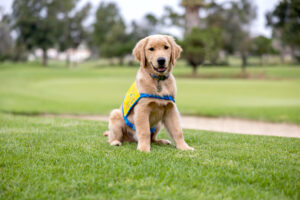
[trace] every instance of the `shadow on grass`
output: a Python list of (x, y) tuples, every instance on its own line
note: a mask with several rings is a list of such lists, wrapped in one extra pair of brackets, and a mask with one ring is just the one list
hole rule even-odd
[(12, 111), (4, 110), (0, 110), (1, 113), (14, 115), (25, 116), (38, 116), (48, 114), (50, 113), (37, 112), (35, 111), (29, 112), (25, 111), (27, 112), (23, 111)]

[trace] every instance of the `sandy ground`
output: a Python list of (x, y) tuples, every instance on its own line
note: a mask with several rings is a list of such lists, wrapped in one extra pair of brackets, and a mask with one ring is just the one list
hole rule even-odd
[[(273, 123), (257, 121), (229, 118), (211, 118), (205, 117), (185, 116), (181, 116), (182, 126), (183, 128), (188, 129), (203, 130), (223, 132), (240, 134), (261, 135), (272, 136), (291, 137), (300, 138), (300, 125), (296, 125), (283, 123)], [(46, 114), (42, 116), (49, 117), (56, 117), (69, 118), (90, 120), (103, 121), (108, 121), (108, 116), (100, 115), (76, 115), (62, 114), (60, 115)]]

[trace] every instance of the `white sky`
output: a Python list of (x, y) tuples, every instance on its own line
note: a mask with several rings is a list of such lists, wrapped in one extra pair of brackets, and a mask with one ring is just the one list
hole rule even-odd
[[(94, 19), (94, 14), (100, 2), (104, 1), (107, 2), (116, 2), (120, 10), (122, 15), (128, 24), (134, 19), (138, 20), (142, 18), (146, 13), (152, 13), (156, 15), (156, 16), (160, 16), (163, 12), (164, 6), (170, 6), (177, 11), (182, 13), (184, 12), (183, 8), (179, 5), (181, 0), (81, 0), (80, 4), (83, 5), (88, 2), (92, 3), (92, 10), (89, 22), (92, 22)], [(271, 10), (277, 5), (280, 0), (253, 0), (253, 4), (257, 5), (257, 17), (252, 24), (251, 29), (251, 34), (256, 35), (262, 34), (269, 37), (271, 36), (271, 30), (265, 26), (266, 22), (265, 16), (266, 12)], [(0, 0), (0, 6), (3, 7), (6, 13), (11, 11), (11, 7), (13, 0)], [(227, 0), (215, 0), (218, 2), (223, 2)]]

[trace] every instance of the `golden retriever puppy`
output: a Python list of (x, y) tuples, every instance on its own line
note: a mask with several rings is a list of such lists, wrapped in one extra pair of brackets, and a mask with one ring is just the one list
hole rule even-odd
[(125, 96), (123, 103), (120, 109), (116, 109), (111, 112), (109, 119), (109, 130), (104, 133), (108, 138), (110, 145), (120, 146), (125, 141), (134, 141), (138, 143), (137, 149), (140, 151), (149, 152), (151, 142), (162, 144), (170, 144), (169, 140), (158, 140), (156, 137), (163, 124), (174, 141), (177, 148), (181, 150), (194, 150), (185, 142), (180, 122), (179, 113), (175, 104), (176, 90), (176, 84), (174, 76), (172, 74), (172, 69), (176, 63), (176, 59), (178, 59), (182, 50), (180, 46), (176, 44), (172, 37), (165, 35), (153, 35), (143, 39), (138, 42), (133, 50), (133, 54), (140, 63), (140, 67), (136, 76), (136, 81), (132, 85)]

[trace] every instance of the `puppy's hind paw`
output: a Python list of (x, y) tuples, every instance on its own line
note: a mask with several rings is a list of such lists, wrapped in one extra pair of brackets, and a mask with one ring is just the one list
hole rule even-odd
[(110, 142), (110, 145), (115, 146), (121, 146), (123, 144), (119, 141), (117, 140), (113, 140), (115, 141)]
[(157, 140), (152, 141), (157, 144), (168, 145), (172, 144), (171, 143), (169, 140), (161, 139)]
[(105, 131), (103, 134), (103, 136), (108, 136), (110, 132), (111, 131)]

